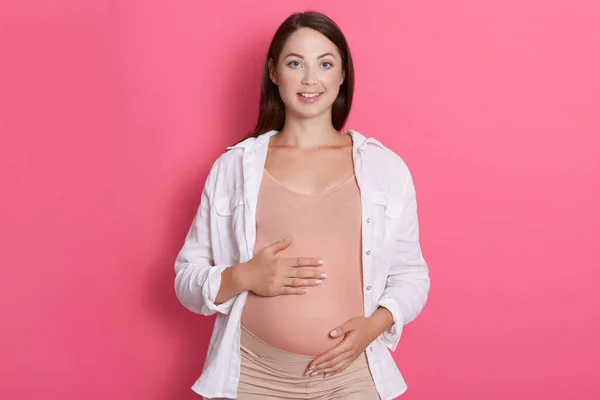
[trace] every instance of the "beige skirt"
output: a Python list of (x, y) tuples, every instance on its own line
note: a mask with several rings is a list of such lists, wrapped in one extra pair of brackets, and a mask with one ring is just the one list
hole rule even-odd
[(350, 365), (342, 371), (325, 378), (322, 374), (313, 377), (304, 375), (309, 364), (315, 357), (287, 352), (274, 347), (261, 340), (243, 326), (241, 326), (241, 364), (240, 379), (238, 387), (238, 400), (301, 399), (330, 400), (338, 399), (349, 400), (380, 400), (369, 369), (366, 356), (364, 352)]

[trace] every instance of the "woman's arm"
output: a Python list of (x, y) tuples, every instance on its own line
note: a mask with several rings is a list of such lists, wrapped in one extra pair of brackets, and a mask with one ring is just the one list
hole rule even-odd
[(416, 318), (425, 305), (430, 287), (429, 270), (422, 254), (419, 242), (419, 228), (417, 210), (416, 196), (413, 182), (407, 167), (404, 163), (402, 167), (407, 175), (402, 191), (405, 207), (401, 216), (401, 226), (395, 239), (390, 270), (387, 279), (386, 287), (378, 303), (379, 306), (388, 309), (393, 317), (394, 324), (383, 332), (384, 343), (394, 352), (399, 341), (403, 326)]
[(231, 265), (214, 265), (211, 242), (210, 221), (210, 203), (217, 179), (220, 157), (212, 167), (203, 189), (199, 208), (186, 237), (184, 244), (175, 261), (175, 291), (178, 298), (185, 307), (194, 312), (205, 315), (211, 315), (218, 312), (228, 315), (237, 296), (244, 291), (251, 291), (260, 296), (299, 295), (306, 293), (306, 288), (318, 286), (325, 277), (320, 275), (325, 272), (313, 270), (324, 263), (316, 258), (306, 257), (280, 258), (278, 253), (290, 245), (291, 240), (280, 240), (265, 247), (247, 262)]
[[(204, 186), (199, 207), (186, 236), (185, 241), (176, 259), (174, 268), (176, 274), (174, 286), (177, 297), (182, 304), (191, 311), (204, 315), (211, 315), (217, 312), (228, 314), (239, 291), (235, 281), (231, 278), (233, 270), (223, 275), (231, 266), (227, 265), (214, 265), (211, 242), (209, 194), (214, 192), (220, 158), (215, 161), (210, 171)], [(227, 288), (216, 300), (222, 284)]]
[(241, 277), (241, 269), (245, 266), (242, 264), (236, 264), (224, 270), (221, 275), (221, 284), (218, 293), (214, 302), (217, 306), (247, 290), (246, 285), (244, 285), (244, 281)]
[(393, 315), (391, 313), (387, 308), (383, 307), (379, 307), (369, 318), (371, 327), (373, 332), (372, 341), (378, 337), (384, 332), (390, 329), (394, 323)]

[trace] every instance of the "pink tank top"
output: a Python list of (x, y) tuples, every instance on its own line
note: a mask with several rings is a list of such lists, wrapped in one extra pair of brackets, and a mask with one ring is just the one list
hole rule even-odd
[(353, 317), (364, 315), (363, 302), (361, 251), (361, 206), (360, 193), (354, 175), (328, 191), (313, 195), (299, 193), (282, 186), (265, 168), (258, 196), (256, 220), (256, 237), (255, 253), (262, 248), (288, 236), (293, 238), (290, 246), (277, 254), (282, 257), (314, 257), (323, 259), (324, 265), (312, 269), (326, 272), (328, 276), (318, 287), (308, 287), (308, 293), (301, 295), (287, 295), (272, 297), (261, 297), (250, 292), (243, 310), (241, 323), (251, 332), (267, 343), (282, 350), (298, 354), (311, 355), (321, 354), (341, 342), (341, 338), (334, 339), (329, 336), (329, 332)]

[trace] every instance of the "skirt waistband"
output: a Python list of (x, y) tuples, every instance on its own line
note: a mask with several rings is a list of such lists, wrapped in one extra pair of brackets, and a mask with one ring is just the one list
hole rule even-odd
[(315, 356), (297, 354), (277, 348), (265, 342), (259, 338), (242, 325), (241, 326), (241, 339), (240, 337), (241, 344), (247, 351), (261, 358), (272, 360), (288, 362), (308, 363), (313, 360)]

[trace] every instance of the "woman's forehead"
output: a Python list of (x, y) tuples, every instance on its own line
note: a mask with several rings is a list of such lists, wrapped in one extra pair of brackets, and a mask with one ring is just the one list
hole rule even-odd
[(315, 58), (327, 53), (332, 53), (335, 57), (339, 56), (339, 52), (334, 43), (318, 31), (308, 28), (301, 28), (290, 35), (283, 48), (282, 57), (284, 57), (289, 53), (295, 53), (304, 57)]

